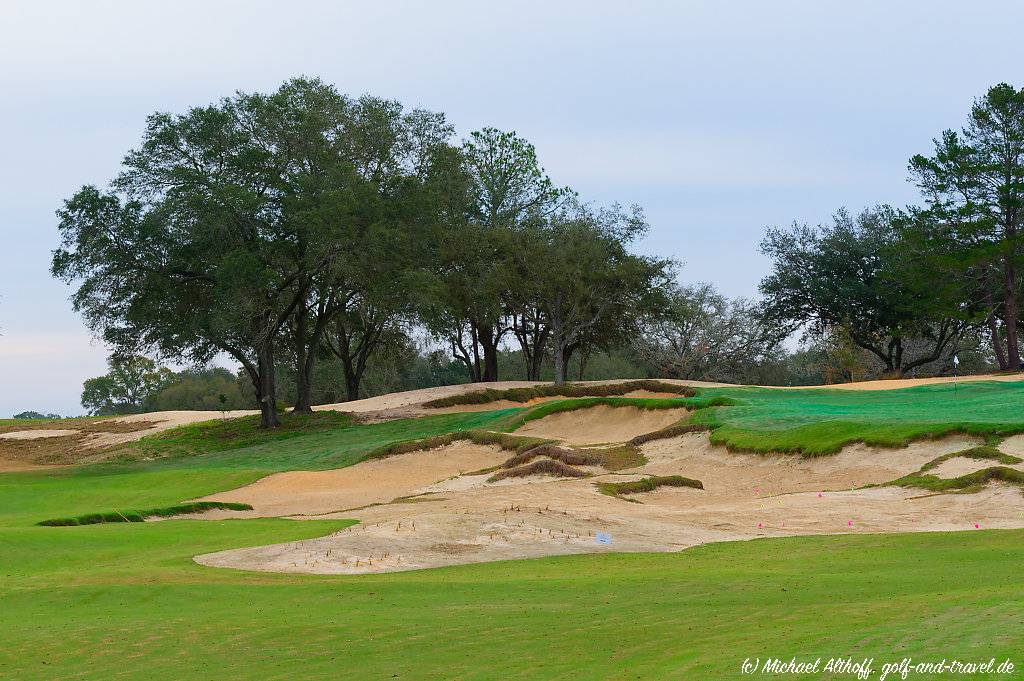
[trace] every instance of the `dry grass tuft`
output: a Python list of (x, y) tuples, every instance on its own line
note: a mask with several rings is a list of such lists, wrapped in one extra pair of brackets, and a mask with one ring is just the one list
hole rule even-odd
[(513, 468), (527, 463), (538, 457), (543, 456), (570, 465), (600, 465), (604, 462), (600, 457), (551, 444), (542, 444), (526, 450), (512, 457), (502, 464), (502, 468)]
[(600, 483), (595, 484), (603, 494), (616, 497), (653, 491), (660, 487), (666, 486), (681, 487), (687, 487), (703, 490), (703, 484), (698, 480), (692, 479), (677, 475), (671, 476), (650, 476), (639, 480), (622, 482)]
[(536, 398), (561, 396), (566, 398), (620, 396), (636, 390), (676, 394), (682, 397), (693, 397), (697, 394), (693, 388), (665, 383), (658, 381), (644, 379), (608, 385), (585, 385), (569, 383), (561, 385), (546, 385), (502, 390), (486, 389), (442, 398), (425, 402), (423, 406), (429, 408), (438, 408), (472, 404), (484, 404), (500, 400), (524, 403)]
[(500, 471), (487, 480), (493, 482), (512, 477), (525, 477), (533, 475), (549, 475), (559, 477), (586, 477), (587, 474), (569, 465), (553, 459), (544, 458), (525, 465)]

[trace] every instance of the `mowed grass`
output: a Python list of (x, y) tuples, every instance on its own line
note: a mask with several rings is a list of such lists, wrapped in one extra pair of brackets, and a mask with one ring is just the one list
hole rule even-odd
[(976, 382), (972, 383), (930, 385), (898, 390), (864, 391), (818, 389), (785, 390), (762, 388), (713, 388), (701, 390), (699, 398), (725, 397), (733, 401), (733, 406), (713, 407), (696, 411), (691, 422), (712, 427), (711, 441), (738, 450), (765, 452), (799, 452), (811, 455), (835, 453), (844, 445), (854, 442), (897, 447), (916, 439), (936, 437), (958, 432), (989, 436), (1001, 436), (1024, 431), (1024, 382)]
[(193, 554), (227, 547), (313, 536), (336, 528), (326, 521), (247, 520), (216, 522), (190, 521), (41, 529), (4, 540), (0, 677), (24, 679), (136, 679), (227, 678), (238, 679), (580, 679), (734, 679), (745, 657), (870, 656), (878, 660), (1018, 658), (1024, 647), (1024, 531), (802, 538), (709, 545), (674, 554), (633, 554), (567, 557), (359, 577), (299, 576), (240, 572), (199, 567), (188, 559)]
[[(347, 521), (234, 520), (218, 521), (175, 520), (68, 527), (36, 527), (40, 519), (127, 508), (158, 508), (246, 484), (273, 471), (348, 466), (385, 445), (463, 430), (510, 430), (530, 411), (510, 410), (434, 416), (368, 425), (337, 422), (279, 436), (227, 435), (199, 426), (145, 441), (153, 460), (0, 475), (0, 678), (33, 679), (331, 678), (478, 679), (677, 678), (736, 679), (744, 657), (876, 657), (876, 666), (908, 656), (921, 660), (1010, 658), (1024, 670), (1024, 531), (787, 538), (701, 546), (676, 554), (611, 554), (496, 563), (374, 576), (313, 576), (244, 572), (200, 567), (190, 559), (199, 553), (321, 536), (344, 527)], [(1021, 390), (1010, 384), (975, 384), (952, 391), (936, 388), (870, 393), (744, 389), (710, 389), (689, 400), (729, 399), (735, 406), (700, 409), (691, 418), (714, 424), (713, 437), (734, 439), (755, 449), (785, 448), (818, 454), (854, 439), (900, 444), (907, 438), (956, 430), (992, 433), (1024, 430)]]

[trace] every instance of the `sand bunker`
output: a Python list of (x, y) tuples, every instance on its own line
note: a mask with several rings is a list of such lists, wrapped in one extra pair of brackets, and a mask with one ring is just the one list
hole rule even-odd
[(641, 409), (634, 407), (613, 407), (605, 405), (556, 413), (529, 422), (514, 432), (519, 435), (558, 440), (570, 444), (622, 443), (640, 435), (656, 431), (678, 422), (686, 416), (687, 409)]
[[(693, 434), (647, 443), (642, 449), (650, 462), (641, 467), (615, 473), (597, 473), (590, 478), (556, 479), (540, 477), (490, 483), (487, 475), (463, 475), (419, 487), (418, 503), (389, 503), (327, 516), (360, 519), (361, 524), (325, 538), (227, 551), (195, 557), (200, 564), (253, 570), (320, 573), (383, 572), (485, 561), (604, 551), (673, 551), (702, 543), (776, 536), (868, 532), (901, 532), (1024, 527), (1024, 497), (1018, 488), (997, 483), (976, 494), (933, 495), (923, 490), (886, 487), (858, 488), (863, 485), (882, 483), (916, 471), (939, 456), (972, 447), (978, 441), (962, 436), (889, 450), (854, 445), (831, 457), (765, 456), (734, 454), (710, 444), (706, 434)], [(701, 480), (705, 488), (667, 487), (629, 497), (640, 504), (601, 494), (594, 483), (637, 480), (650, 475), (681, 475)], [(422, 477), (391, 488), (377, 498), (412, 490)], [(209, 498), (237, 501), (256, 500), (239, 494), (258, 485)], [(465, 448), (485, 458), (481, 447), (466, 443)], [(597, 532), (610, 536), (610, 544), (596, 542)], [(499, 461), (503, 454), (490, 449), (489, 462)], [(441, 450), (398, 457), (434, 456)], [(381, 478), (375, 486), (391, 484)]]
[(250, 504), (255, 510), (238, 514), (245, 516), (314, 515), (390, 502), (398, 498), (418, 494), (421, 488), (464, 474), (495, 466), (506, 460), (509, 454), (495, 446), (481, 446), (466, 442), (457, 442), (445, 447), (366, 461), (341, 469), (322, 471), (297, 471), (274, 474), (240, 489), (204, 497), (202, 501), (232, 501)]
[(80, 431), (72, 429), (34, 429), (36, 430), (17, 431), (0, 433), (0, 438), (4, 439), (21, 440), (28, 440), (68, 436), (71, 435), (77, 435)]

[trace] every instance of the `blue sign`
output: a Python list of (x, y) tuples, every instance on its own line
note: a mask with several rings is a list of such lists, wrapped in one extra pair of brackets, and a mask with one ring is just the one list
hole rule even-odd
[(603, 545), (611, 545), (612, 541), (611, 535), (606, 533), (600, 532), (595, 532), (595, 543)]

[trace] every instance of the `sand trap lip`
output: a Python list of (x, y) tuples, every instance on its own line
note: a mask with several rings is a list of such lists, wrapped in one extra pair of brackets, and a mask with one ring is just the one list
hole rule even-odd
[(570, 444), (624, 443), (636, 436), (656, 431), (678, 422), (688, 414), (686, 408), (670, 409), (642, 409), (630, 406), (616, 407), (605, 405), (554, 413), (528, 422), (514, 432), (519, 435), (558, 440)]
[(977, 459), (969, 457), (950, 457), (933, 468), (927, 470), (924, 474), (946, 479), (956, 478), (989, 468), (999, 466), (1020, 470), (1024, 470), (1024, 464), (1020, 463), (1014, 464), (1003, 464), (991, 459)]
[[(439, 407), (425, 408), (428, 413), (457, 413), (490, 411), (513, 408), (524, 408), (548, 402), (571, 399), (599, 399), (601, 398), (584, 396), (579, 398), (571, 398), (564, 396), (547, 396), (534, 398), (524, 402), (517, 402), (505, 399), (478, 404), (456, 405), (448, 407)], [(658, 392), (646, 390), (634, 390), (614, 397), (638, 399), (651, 399), (678, 398), (682, 396), (676, 393)]]
[(80, 434), (78, 429), (33, 429), (35, 430), (15, 431), (0, 433), (0, 438), (4, 439), (21, 440), (28, 440), (61, 437)]
[[(195, 557), (201, 565), (252, 570), (336, 574), (397, 571), (468, 563), (577, 553), (674, 551), (702, 543), (780, 536), (867, 532), (897, 532), (953, 530), (1024, 527), (1024, 497), (1018, 488), (996, 482), (977, 494), (931, 495), (917, 489), (878, 487), (850, 490), (854, 486), (885, 482), (913, 472), (939, 456), (972, 447), (978, 440), (963, 436), (915, 443), (903, 449), (879, 449), (856, 444), (831, 457), (735, 454), (709, 444), (708, 435), (695, 433), (649, 443), (642, 447), (650, 462), (638, 468), (581, 479), (530, 479), (506, 485), (484, 483), (481, 476), (462, 476), (430, 487), (444, 495), (420, 504), (385, 504), (323, 517), (356, 518), (361, 524), (327, 537), (276, 545), (224, 551)], [(676, 474), (701, 480), (706, 489), (666, 488), (634, 496), (638, 504), (601, 494), (594, 483)], [(613, 537), (610, 546), (595, 543), (595, 532), (605, 532)]]
[(37, 464), (25, 461), (0, 458), (0, 473), (25, 472), (51, 470), (60, 466), (50, 464)]

